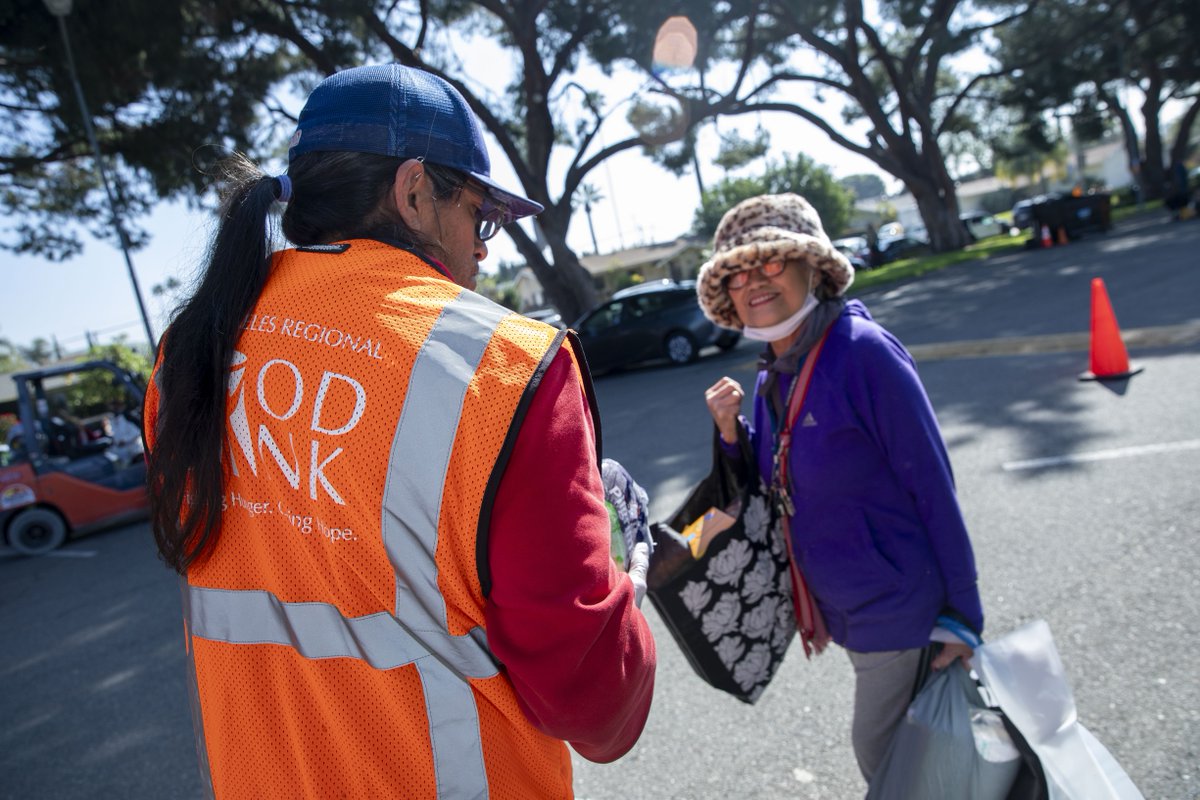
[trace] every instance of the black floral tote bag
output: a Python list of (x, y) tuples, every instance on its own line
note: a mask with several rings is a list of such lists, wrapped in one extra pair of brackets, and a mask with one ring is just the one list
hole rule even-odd
[[(652, 525), (655, 548), (647, 583), (650, 599), (697, 674), (710, 685), (753, 705), (774, 675), (797, 631), (787, 548), (778, 513), (758, 470), (745, 432), (739, 428), (740, 463), (724, 456), (714, 435), (712, 469), (669, 520)], [(686, 531), (694, 531), (713, 508), (728, 513), (733, 522), (707, 541), (701, 552)]]

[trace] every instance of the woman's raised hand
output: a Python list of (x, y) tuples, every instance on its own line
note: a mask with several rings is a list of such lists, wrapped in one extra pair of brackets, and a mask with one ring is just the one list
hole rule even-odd
[(705, 391), (706, 404), (718, 428), (722, 440), (728, 444), (736, 444), (738, 420), (743, 394), (742, 386), (735, 380), (726, 375)]

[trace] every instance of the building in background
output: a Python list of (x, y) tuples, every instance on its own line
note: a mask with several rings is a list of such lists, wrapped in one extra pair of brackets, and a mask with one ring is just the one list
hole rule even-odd
[(517, 307), (515, 310), (522, 313), (544, 307), (546, 303), (543, 288), (533, 271), (531, 267), (525, 266), (520, 269), (513, 280), (511, 286), (516, 298)]
[(579, 261), (591, 275), (601, 294), (606, 296), (619, 289), (641, 282), (665, 279), (679, 281), (695, 278), (706, 256), (710, 243), (707, 238), (684, 236), (669, 242), (651, 244), (621, 250), (610, 253), (582, 256)]

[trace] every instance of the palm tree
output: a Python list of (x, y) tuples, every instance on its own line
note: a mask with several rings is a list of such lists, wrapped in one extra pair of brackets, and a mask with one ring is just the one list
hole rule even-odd
[(178, 279), (173, 276), (168, 276), (163, 283), (155, 284), (151, 287), (151, 294), (158, 299), (167, 312), (171, 311), (173, 306), (179, 302), (184, 286)]
[(598, 246), (593, 224), (592, 215), (592, 206), (597, 203), (605, 199), (598, 188), (594, 185), (589, 183), (583, 183), (579, 189), (582, 199), (592, 241), (593, 247), (593, 253), (598, 253)]
[(0, 337), (0, 373), (6, 373), (14, 371), (20, 368), (23, 363), (16, 346), (12, 342), (6, 338)]
[(54, 352), (49, 341), (42, 337), (36, 337), (28, 346), (19, 348), (20, 355), (25, 359), (37, 365), (45, 365), (50, 363), (54, 357)]

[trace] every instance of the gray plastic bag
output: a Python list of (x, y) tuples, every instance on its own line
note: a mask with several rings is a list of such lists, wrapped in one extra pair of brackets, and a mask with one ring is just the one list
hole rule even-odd
[(1005, 728), (1001, 714), (985, 705), (969, 672), (956, 662), (931, 676), (912, 703), (896, 731), (883, 761), (871, 780), (867, 800), (1004, 800), (1013, 784), (1021, 764), (1020, 755)]

